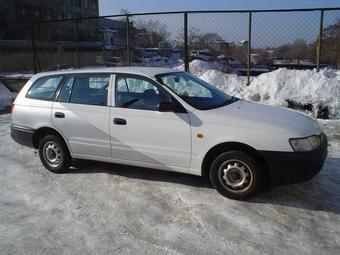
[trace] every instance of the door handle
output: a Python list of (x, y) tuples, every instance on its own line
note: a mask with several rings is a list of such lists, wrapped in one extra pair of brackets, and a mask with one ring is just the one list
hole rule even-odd
[(65, 114), (61, 112), (55, 112), (54, 116), (56, 117), (54, 118), (65, 118)]
[(114, 118), (113, 121), (114, 124), (117, 125), (126, 125), (127, 123), (128, 122), (124, 119), (118, 118)]

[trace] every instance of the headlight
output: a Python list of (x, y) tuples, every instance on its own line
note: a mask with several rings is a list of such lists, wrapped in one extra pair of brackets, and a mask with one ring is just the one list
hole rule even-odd
[(320, 136), (316, 135), (314, 135), (309, 137), (303, 138), (293, 138), (289, 139), (289, 141), (294, 151), (310, 151), (315, 149), (320, 146), (321, 141)]

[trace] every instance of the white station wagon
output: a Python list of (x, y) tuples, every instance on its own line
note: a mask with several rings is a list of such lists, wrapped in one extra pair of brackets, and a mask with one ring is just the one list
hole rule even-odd
[(322, 167), (327, 154), (327, 138), (316, 121), (309, 117), (295, 111), (251, 102), (233, 97), (223, 92), (190, 74), (172, 69), (128, 67), (124, 68), (104, 68), (40, 73), (31, 78), (18, 95), (12, 108), (11, 137), (20, 144), (38, 149), (42, 164), (49, 170), (55, 172), (67, 171), (73, 159), (82, 159), (117, 163), (186, 173), (196, 175), (209, 176), (213, 185), (220, 194), (233, 199), (245, 199), (267, 185), (276, 185), (302, 182), (310, 179), (318, 173)]

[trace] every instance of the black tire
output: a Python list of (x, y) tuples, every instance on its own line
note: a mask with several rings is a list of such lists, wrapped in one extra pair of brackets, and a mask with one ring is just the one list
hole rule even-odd
[(62, 173), (66, 171), (70, 165), (71, 159), (70, 154), (66, 145), (64, 141), (59, 137), (55, 135), (48, 135), (43, 137), (39, 144), (39, 156), (41, 161), (45, 168), (52, 172), (57, 173)]
[(239, 200), (243, 200), (255, 194), (263, 188), (265, 181), (260, 164), (251, 156), (249, 154), (239, 151), (228, 151), (230, 152), (225, 152), (219, 155), (213, 162), (210, 169), (210, 179), (215, 189), (222, 195), (228, 198)]

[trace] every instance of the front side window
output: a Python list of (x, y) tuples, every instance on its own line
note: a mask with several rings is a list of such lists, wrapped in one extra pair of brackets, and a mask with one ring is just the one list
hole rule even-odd
[(27, 93), (26, 97), (34, 99), (47, 100), (53, 100), (55, 94), (58, 87), (65, 76), (63, 75), (57, 75), (55, 76), (49, 76), (40, 78), (36, 80)]
[(171, 101), (170, 97), (168, 96), (155, 85), (155, 83), (148, 79), (140, 76), (128, 75), (116, 75), (116, 107), (126, 108), (157, 111), (159, 106), (159, 103), (163, 102), (167, 102)]
[(185, 101), (189, 104), (195, 108), (202, 110), (212, 109), (226, 105), (235, 102), (237, 99), (221, 91), (215, 87), (209, 84), (190, 74), (183, 72), (177, 72), (173, 73), (157, 75), (156, 77), (160, 83), (166, 86), (179, 96)]
[(70, 79), (63, 89), (60, 96), (64, 97), (63, 92), (67, 98), (68, 91), (70, 86), (73, 86), (72, 91), (70, 97), (70, 103), (86, 104), (91, 105), (106, 106), (107, 102), (108, 88), (110, 80), (110, 74), (103, 74), (83, 75), (78, 75), (74, 82)]

